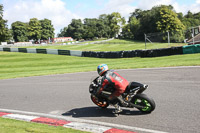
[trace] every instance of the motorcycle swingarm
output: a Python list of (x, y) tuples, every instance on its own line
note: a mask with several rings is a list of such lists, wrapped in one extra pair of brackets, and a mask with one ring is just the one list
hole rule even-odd
[(129, 107), (133, 107), (143, 109), (144, 107), (145, 106), (138, 105), (131, 103), (129, 103)]

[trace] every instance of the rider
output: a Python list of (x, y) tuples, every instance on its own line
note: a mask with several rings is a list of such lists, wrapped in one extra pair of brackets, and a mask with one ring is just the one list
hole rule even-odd
[(97, 67), (97, 71), (100, 76), (102, 76), (102, 80), (101, 84), (96, 93), (99, 94), (105, 89), (111, 87), (115, 89), (115, 90), (112, 94), (107, 97), (110, 102), (112, 103), (115, 108), (115, 113), (119, 113), (123, 111), (122, 110), (118, 104), (118, 102), (115, 102), (117, 98), (121, 103), (122, 104), (127, 105), (127, 104), (123, 99), (121, 95), (126, 89), (129, 84), (129, 82), (117, 73), (112, 70), (108, 70), (108, 66), (105, 64), (101, 64)]

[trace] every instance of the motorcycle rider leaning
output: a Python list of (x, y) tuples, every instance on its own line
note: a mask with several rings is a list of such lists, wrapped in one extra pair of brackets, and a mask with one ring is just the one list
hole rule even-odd
[[(120, 103), (126, 106), (128, 103), (124, 101), (121, 95), (122, 94), (123, 94), (129, 84), (129, 82), (124, 78), (117, 73), (112, 70), (108, 70), (108, 66), (105, 64), (100, 64), (97, 68), (97, 70), (98, 74), (102, 77), (101, 84), (96, 93), (96, 94), (100, 95), (101, 94), (103, 90), (110, 88), (114, 88), (115, 89), (113, 93), (111, 95), (107, 96), (107, 98), (111, 104), (115, 107), (115, 112), (113, 113), (118, 113), (122, 112), (122, 110), (118, 104), (118, 102), (119, 100), (120, 102)], [(118, 99), (118, 101), (117, 101), (116, 99)]]

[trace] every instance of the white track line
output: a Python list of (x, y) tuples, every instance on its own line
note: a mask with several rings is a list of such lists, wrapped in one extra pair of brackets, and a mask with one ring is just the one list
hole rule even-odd
[[(138, 131), (142, 132), (157, 133), (167, 133), (167, 132), (156, 130), (141, 128), (130, 126), (115, 124), (103, 122), (100, 122), (91, 120), (87, 120), (76, 118), (69, 117), (63, 116), (52, 115), (48, 114), (32, 112), (22, 111), (17, 110), (3, 109), (0, 108), (0, 112), (5, 112), (14, 113), (23, 114), (20, 117), (24, 115), (30, 115), (30, 119), (32, 117), (39, 116), (48, 117), (52, 118), (61, 119), (69, 121), (71, 121), (79, 123), (85, 123), (82, 125), (86, 124), (84, 125), (89, 125), (91, 124), (104, 126), (108, 127), (119, 128), (127, 130)], [(29, 117), (25, 117), (28, 119), (29, 119)], [(97, 127), (95, 126), (94, 126), (95, 128)], [(19, 118), (22, 119), (24, 118)]]

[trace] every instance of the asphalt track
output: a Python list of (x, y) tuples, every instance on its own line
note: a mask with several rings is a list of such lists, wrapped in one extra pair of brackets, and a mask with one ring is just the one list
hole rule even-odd
[[(160, 131), (178, 133), (187, 133), (189, 132), (198, 133), (200, 128), (200, 113), (199, 109), (200, 105), (200, 66), (194, 67), (184, 67), (164, 68), (142, 69), (116, 70), (129, 81), (137, 81), (143, 83), (148, 84), (149, 88), (144, 93), (151, 97), (155, 100), (156, 106), (155, 111), (150, 114), (145, 115), (140, 113), (138, 110), (134, 109), (130, 111), (128, 109), (124, 109), (123, 113), (118, 116), (112, 114), (113, 107), (103, 110), (98, 108), (91, 102), (89, 93), (88, 92), (88, 86), (90, 83), (91, 78), (97, 76), (97, 72), (88, 72), (69, 74), (63, 74), (47, 76), (41, 76), (22, 78), (0, 80), (0, 109), (8, 109), (42, 113), (51, 115), (55, 115), (65, 117), (70, 117), (101, 122), (111, 123), (144, 129), (149, 129), (153, 131)], [(142, 130), (137, 132), (143, 132)]]

